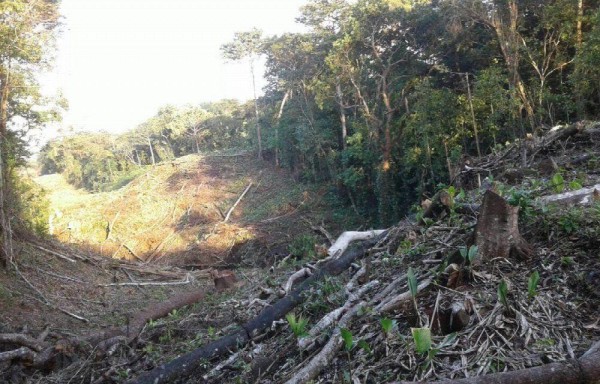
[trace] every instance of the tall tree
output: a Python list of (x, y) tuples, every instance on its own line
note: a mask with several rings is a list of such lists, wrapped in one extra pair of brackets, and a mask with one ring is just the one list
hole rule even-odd
[(53, 48), (54, 35), (59, 19), (57, 0), (2, 0), (0, 4), (0, 229), (2, 233), (0, 263), (5, 265), (12, 260), (11, 227), (13, 199), (17, 197), (12, 189), (12, 177), (15, 166), (22, 155), (18, 138), (10, 128), (17, 125), (18, 116), (27, 123), (37, 124), (43, 121), (43, 113), (31, 108), (31, 100), (39, 99), (39, 88), (35, 78), (34, 72), (48, 66), (49, 53)]
[(237, 61), (245, 59), (249, 61), (253, 90), (256, 124), (256, 129), (258, 148), (258, 158), (262, 160), (262, 139), (259, 115), (259, 110), (256, 90), (255, 71), (255, 62), (262, 50), (262, 31), (254, 27), (251, 31), (243, 32), (235, 32), (233, 41), (225, 44), (221, 46), (221, 50), (223, 57), (227, 60)]

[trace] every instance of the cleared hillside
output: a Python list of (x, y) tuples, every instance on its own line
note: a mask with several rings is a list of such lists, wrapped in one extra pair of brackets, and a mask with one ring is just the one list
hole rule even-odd
[[(286, 253), (288, 244), (304, 232), (311, 233), (309, 222), (327, 221), (338, 227), (332, 220), (329, 209), (322, 209), (324, 193), (310, 189), (292, 180), (289, 175), (258, 161), (250, 154), (233, 155), (190, 155), (152, 167), (147, 165), (142, 174), (125, 186), (115, 191), (92, 194), (82, 190), (76, 190), (65, 182), (61, 175), (44, 175), (35, 180), (49, 192), (52, 208), (50, 233), (62, 242), (85, 248), (112, 258), (158, 262), (198, 267), (217, 266), (259, 261), (265, 266), (265, 259)], [(248, 186), (247, 191), (225, 223), (225, 216)], [(278, 250), (277, 244), (286, 244)]]

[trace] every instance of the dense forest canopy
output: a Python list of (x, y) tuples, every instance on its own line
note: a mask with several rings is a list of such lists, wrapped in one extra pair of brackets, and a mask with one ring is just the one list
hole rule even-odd
[(187, 154), (216, 149), (253, 147), (272, 163), (289, 169), (299, 181), (329, 183), (337, 197), (375, 222), (386, 226), (404, 215), (417, 198), (432, 192), (439, 184), (450, 184), (457, 170), (469, 157), (487, 154), (504, 145), (531, 134), (536, 135), (551, 126), (596, 117), (600, 100), (600, 10), (598, 1), (566, 0), (533, 1), (527, 0), (447, 0), (425, 1), (385, 0), (312, 0), (302, 7), (298, 20), (308, 27), (306, 32), (264, 37), (257, 30), (239, 34), (233, 42), (223, 46), (224, 57), (234, 60), (255, 59), (256, 54), (265, 56), (268, 83), (261, 98), (245, 104), (227, 100), (194, 107), (166, 107), (128, 133), (115, 137), (102, 134), (86, 134), (53, 141), (44, 148), (40, 158), (45, 172), (63, 172), (73, 184), (97, 191), (116, 185), (136, 168)]

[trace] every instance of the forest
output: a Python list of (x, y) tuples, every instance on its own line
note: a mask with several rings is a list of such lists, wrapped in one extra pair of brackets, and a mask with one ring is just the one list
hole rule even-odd
[(307, 32), (264, 37), (259, 30), (239, 32), (232, 42), (221, 47), (227, 60), (246, 60), (254, 71), (253, 63), (261, 57), (266, 59), (268, 85), (263, 96), (243, 104), (228, 100), (197, 106), (163, 107), (156, 115), (123, 135), (81, 134), (48, 143), (39, 156), (44, 172), (63, 172), (72, 184), (94, 191), (106, 188), (135, 168), (195, 152), (243, 147), (255, 150), (260, 158), (290, 170), (298, 182), (329, 183), (336, 196), (374, 222), (387, 226), (407, 214), (414, 203), (455, 179), (457, 170), (472, 157), (486, 155), (528, 135), (539, 135), (550, 127), (596, 117), (600, 101), (599, 44), (600, 34), (598, 5), (592, 1), (355, 1), (312, 1), (303, 7), (299, 19), (307, 28)]
[[(60, 122), (68, 100), (42, 96), (37, 75), (51, 66), (61, 22), (59, 0), (0, 0), (0, 303), (5, 314), (0, 325), (0, 381), (121, 383), (180, 382), (429, 382), (484, 383), (488, 374), (499, 383), (595, 383), (600, 372), (598, 334), (598, 231), (600, 219), (597, 145), (600, 127), (600, 1), (589, 0), (307, 0), (296, 17), (305, 32), (266, 35), (258, 28), (238, 32), (219, 49), (223, 62), (244, 62), (253, 79), (262, 75), (268, 84), (250, 100), (221, 99), (196, 105), (167, 104), (142, 123), (121, 134), (71, 131), (45, 143), (33, 160), (29, 133)], [(13, 316), (20, 308), (31, 308), (33, 329), (15, 329)], [(76, 214), (56, 207), (62, 193)], [(69, 185), (52, 194), (58, 176)], [(39, 307), (54, 313), (43, 325)]]

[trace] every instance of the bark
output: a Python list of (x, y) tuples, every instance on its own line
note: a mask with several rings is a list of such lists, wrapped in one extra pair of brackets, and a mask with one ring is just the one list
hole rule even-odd
[(474, 260), (477, 264), (495, 258), (506, 258), (515, 257), (521, 259), (526, 259), (531, 255), (532, 250), (528, 243), (523, 239), (519, 232), (518, 225), (518, 215), (519, 207), (511, 206), (500, 196), (491, 190), (487, 190), (484, 196), (474, 234), (474, 243), (478, 248), (478, 257)]
[[(516, 383), (521, 384), (600, 384), (600, 342), (596, 342), (581, 358), (534, 367), (521, 370), (505, 372), (481, 376), (452, 380), (447, 380), (432, 382), (420, 382), (427, 384), (508, 384)], [(417, 384), (408, 382), (395, 383), (398, 384)]]

